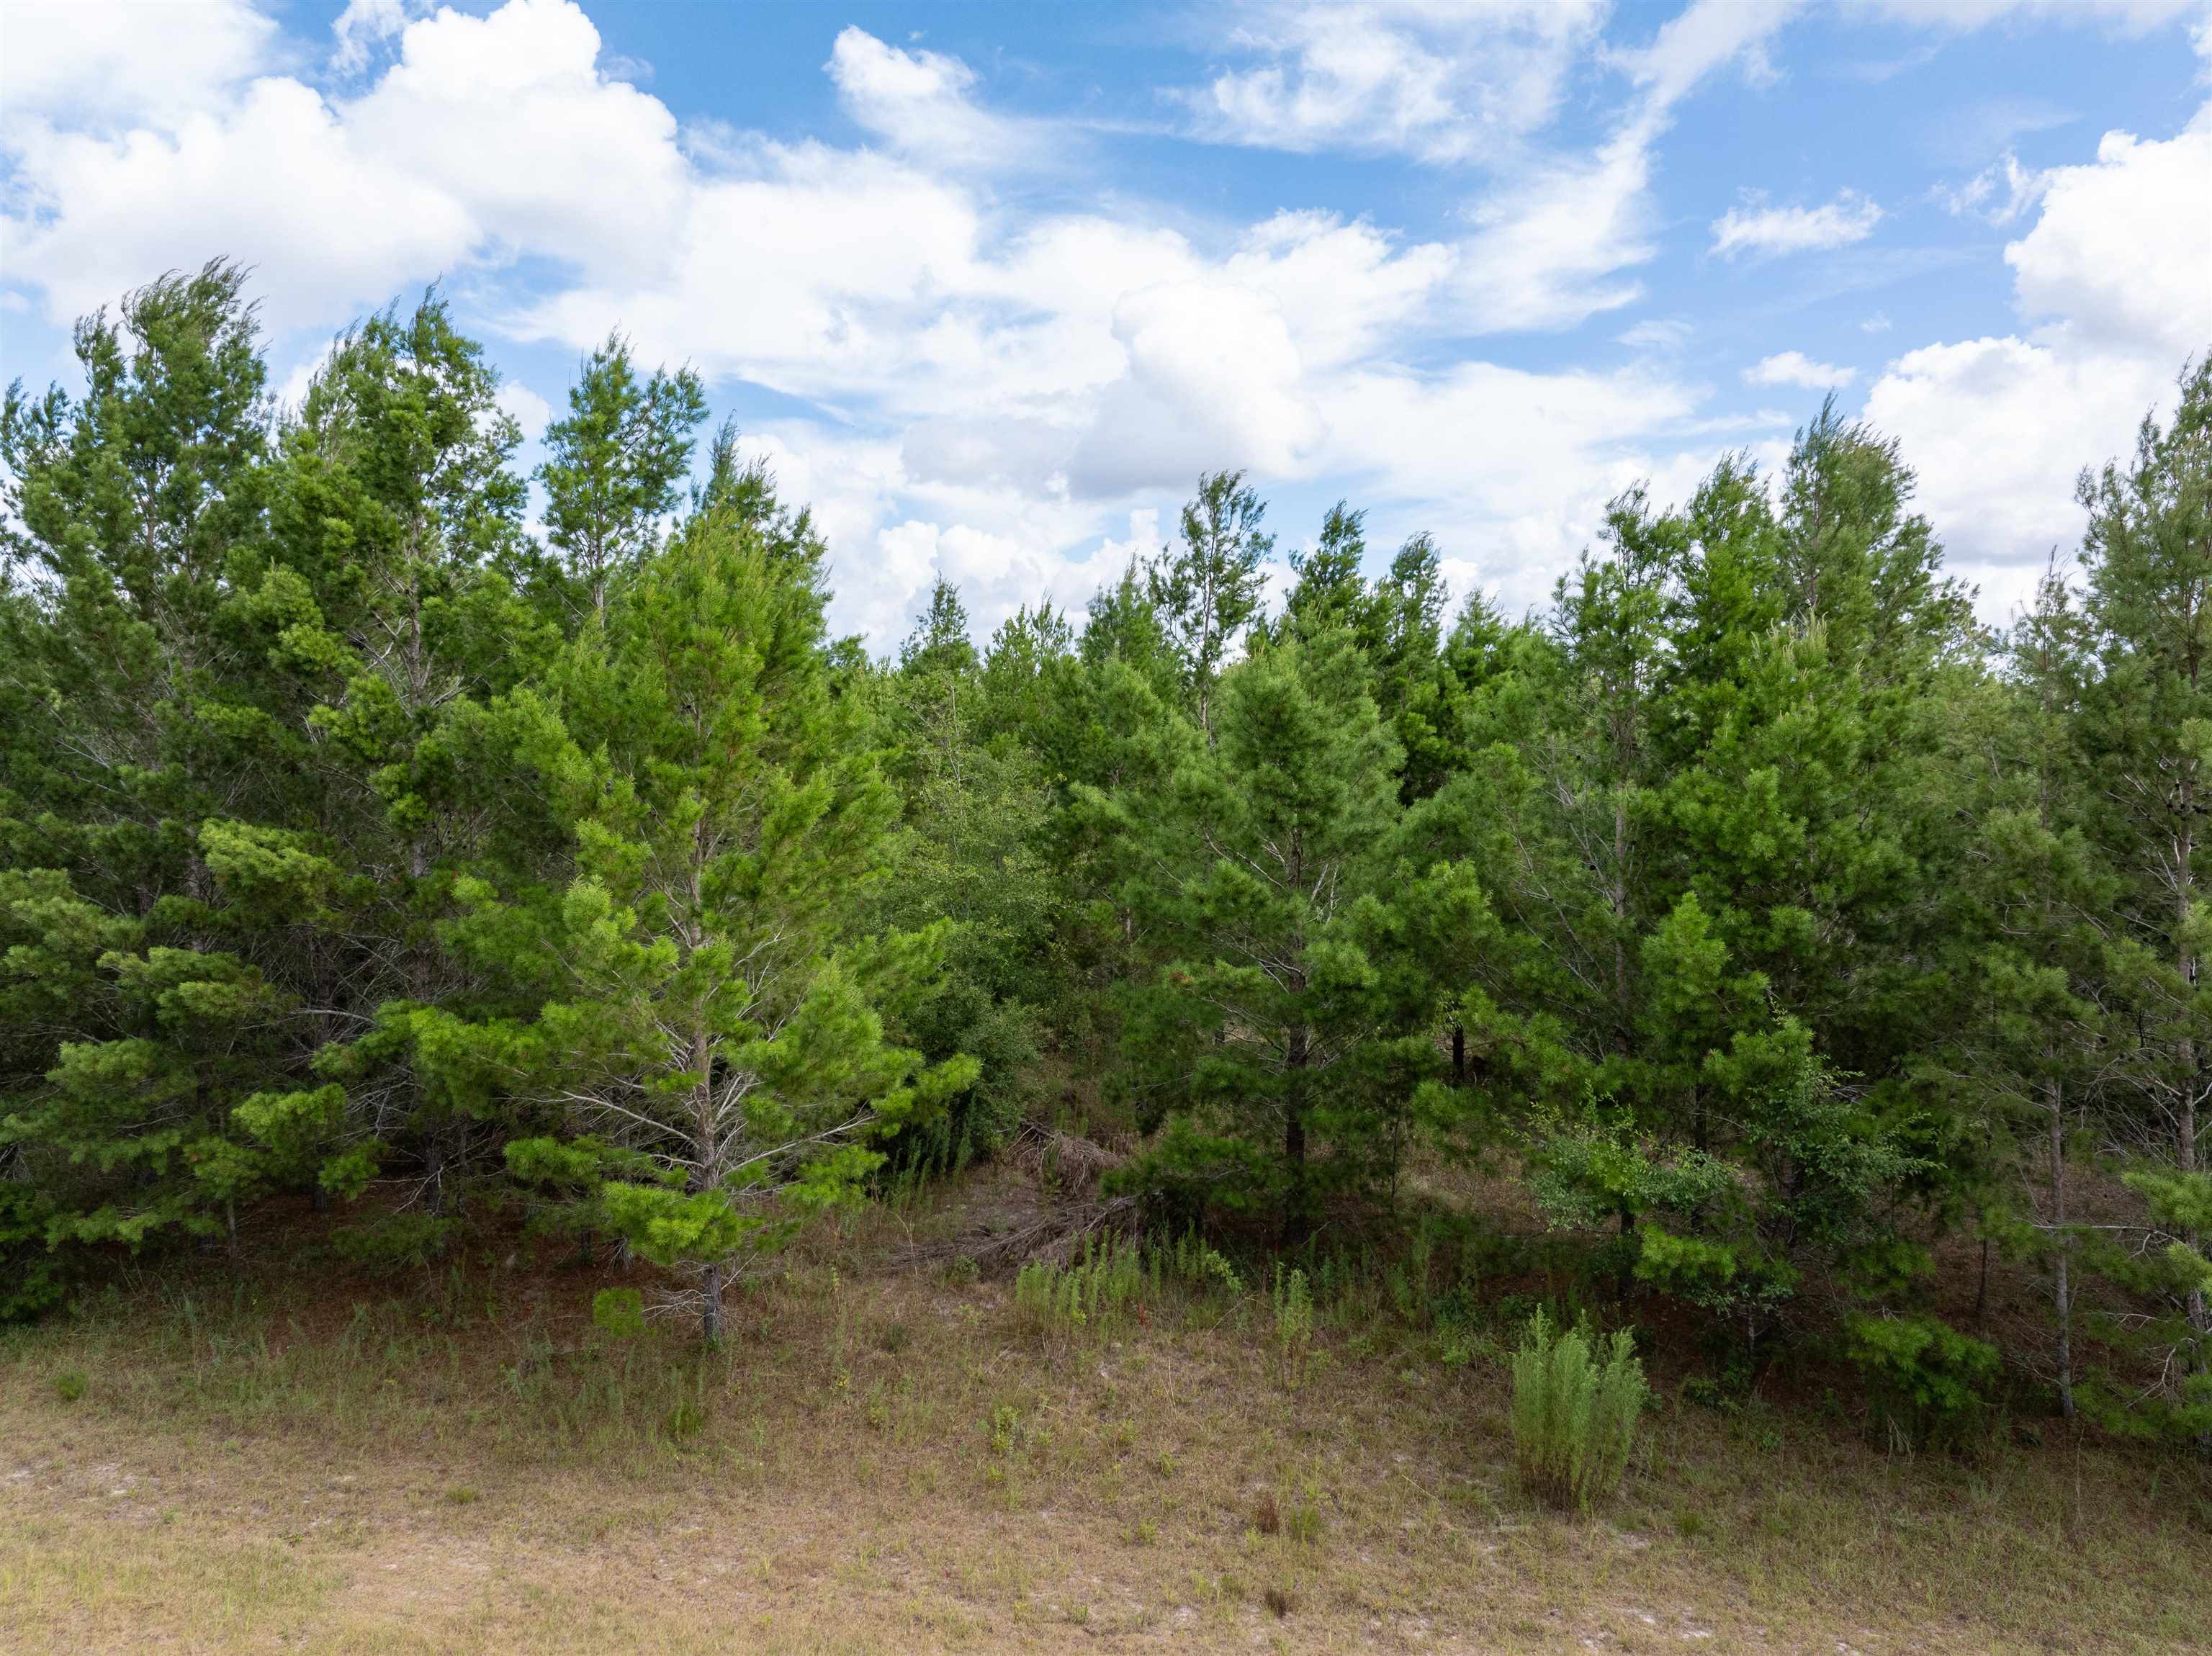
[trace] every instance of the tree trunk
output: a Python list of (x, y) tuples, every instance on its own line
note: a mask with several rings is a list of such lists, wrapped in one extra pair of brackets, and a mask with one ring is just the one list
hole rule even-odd
[(1462, 1025), (1454, 1024), (1451, 1042), (1454, 1085), (1463, 1087), (1468, 1079), (1465, 1031)]
[(710, 1348), (720, 1345), (723, 1334), (722, 1295), (725, 1284), (724, 1270), (720, 1262), (717, 1261), (706, 1265), (703, 1275), (702, 1335), (706, 1344)]

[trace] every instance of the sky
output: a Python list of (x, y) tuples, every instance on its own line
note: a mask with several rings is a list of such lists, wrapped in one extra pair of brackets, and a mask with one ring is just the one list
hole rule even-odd
[(2188, 357), (2212, 348), (2212, 11), (2203, 1), (1916, 0), (1822, 7), (1780, 1), (1224, 6), (779, 3), (210, 0), (0, 0), (0, 378), (76, 386), (70, 324), (161, 273), (225, 256), (251, 265), (278, 396), (294, 401), (348, 322), (438, 284), (499, 369), (532, 465), (585, 351), (619, 331), (647, 363), (688, 362), (830, 542), (838, 628), (894, 646), (940, 574), (960, 585), (981, 635), (1024, 602), (1080, 604), (1133, 556), (1156, 554), (1202, 470), (1243, 468), (1269, 501), (1279, 582), (1336, 499), (1365, 508), (1374, 562), (1416, 531), (1437, 537), (1452, 585), (1518, 612), (1541, 603), (1626, 486), (1675, 501), (1727, 451), (1775, 468), (1826, 395), (1899, 441), (1950, 561), (2000, 624), (2080, 537), (2077, 471), (2125, 451)]

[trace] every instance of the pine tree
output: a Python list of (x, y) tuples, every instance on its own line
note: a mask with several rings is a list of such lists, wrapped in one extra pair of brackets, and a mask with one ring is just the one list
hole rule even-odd
[(732, 1275), (780, 1245), (805, 1211), (847, 1198), (882, 1157), (870, 1141), (975, 1079), (974, 1062), (958, 1057), (930, 1067), (884, 1036), (884, 1013), (929, 979), (943, 946), (941, 930), (871, 939), (859, 934), (864, 899), (886, 870), (894, 800), (855, 731), (853, 710), (831, 694), (817, 570), (732, 513), (708, 512), (617, 592), (605, 629), (580, 635), (550, 674), (546, 695), (522, 691), (503, 707), (518, 746), (557, 799), (574, 838), (574, 879), (550, 902), (465, 880), (457, 890), (469, 913), (449, 933), (461, 956), (544, 985), (535, 1017), (471, 1022), (430, 1006), (398, 1007), (420, 1065), (456, 1094), (507, 1093), (560, 1107), (567, 1134), (510, 1144), (509, 1162), (526, 1172), (599, 1156), (605, 1219), (647, 1259), (693, 1273), (705, 1338), (720, 1338), (722, 1295)]
[(1409, 1028), (1367, 946), (1390, 899), (1382, 848), (1397, 816), (1394, 747), (1370, 703), (1334, 663), (1292, 641), (1266, 651), (1224, 676), (1215, 703), (1213, 739), (1173, 714), (1164, 734), (1175, 766), (1165, 790), (1083, 791), (1085, 804), (1116, 836), (1126, 874), (1120, 895), (1160, 968), (1136, 992), (1129, 1039), (1144, 1075), (1168, 1105), (1169, 1129), (1139, 1175), (1206, 1203), (1279, 1210), (1287, 1240), (1304, 1239), (1328, 1188), (1366, 1186), (1391, 1168), (1405, 1125), (1392, 1107), (1425, 1044), (1423, 1029)]
[[(1927, 1066), (1949, 1095), (1954, 1135), (1970, 1141), (1992, 1191), (1975, 1192), (1978, 1204), (2003, 1203), (2016, 1191), (2026, 1240), (2049, 1263), (2055, 1336), (2052, 1368), (2063, 1414), (2074, 1416), (2077, 1373), (2075, 1313), (2081, 1235), (2071, 1195), (2074, 1143), (2093, 1095), (2109, 1035), (2100, 996), (2107, 917), (2117, 892), (2108, 865), (2082, 830), (2089, 792), (2075, 728), (2088, 664), (2083, 619), (2055, 567), (2008, 640), (2009, 673), (1952, 702), (1961, 825), (1971, 837), (1946, 907), (1962, 1004), (1950, 1036), (1929, 1052)], [(1984, 1216), (1982, 1296), (1986, 1296), (1990, 1237), (2006, 1229), (2002, 1213)]]
[[(2100, 671), (2084, 695), (2081, 735), (2102, 798), (2092, 831), (2123, 878), (2111, 970), (2136, 1034), (2123, 1059), (2130, 1110), (2118, 1125), (2127, 1148), (2183, 1191), (2205, 1177), (2205, 1138), (2212, 1123), (2212, 992), (2202, 969), (2212, 935), (2207, 870), (2212, 860), (2212, 358), (2185, 367), (2169, 422), (2144, 420), (2131, 465), (2084, 474), (2079, 494), (2090, 515), (2083, 550), (2087, 610), (2100, 653)], [(2171, 1340), (2201, 1375), (2212, 1369), (2212, 1299), (2201, 1276), (2184, 1268), (2171, 1284), (2182, 1313)], [(2167, 1216), (2152, 1216), (2177, 1247), (2202, 1256), (2205, 1238), (2184, 1216), (2202, 1206), (2185, 1199), (2165, 1203)]]
[(661, 524), (679, 505), (678, 485), (690, 469), (696, 429), (707, 414), (702, 384), (692, 369), (659, 370), (641, 381), (627, 341), (615, 334), (586, 358), (569, 395), (569, 416), (548, 426), (544, 437), (549, 457), (535, 474), (548, 494), (544, 517), (548, 543), (563, 556), (569, 602), (586, 614), (604, 615), (611, 585), (651, 549)]
[(1273, 544), (1273, 537), (1260, 531), (1266, 507), (1239, 471), (1201, 475), (1196, 495), (1183, 508), (1181, 522), (1182, 550), (1164, 555), (1146, 572), (1146, 594), (1182, 664), (1184, 691), (1201, 730), (1211, 732), (1212, 687), (1229, 653), (1257, 615), (1265, 583), (1261, 567)]
[[(268, 669), (269, 631), (240, 592), (264, 544), (269, 412), (252, 312), (236, 269), (217, 264), (151, 284), (76, 331), (87, 387), (76, 400), (57, 388), (34, 402), (11, 387), (0, 422), (9, 585), (0, 613), (0, 698), (9, 714), (0, 804), (0, 1153), (9, 1253), (74, 1243), (143, 1243), (165, 1231), (234, 1234), (239, 1206), (267, 1189), (311, 1178), (336, 1100), (287, 1086), (308, 1052), (280, 974), (290, 963), (243, 887), (282, 834), (270, 826), (295, 808), (299, 748), (285, 731), (286, 685)], [(25, 1277), (52, 1284), (50, 1271), (24, 1260)]]

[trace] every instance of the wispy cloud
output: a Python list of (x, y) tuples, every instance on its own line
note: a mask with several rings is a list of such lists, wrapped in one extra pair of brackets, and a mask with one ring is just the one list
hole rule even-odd
[(1846, 189), (1828, 203), (1817, 207), (1764, 205), (1764, 198), (1753, 193), (1713, 223), (1712, 252), (1730, 259), (1742, 255), (1774, 256), (1844, 246), (1867, 240), (1884, 216), (1883, 210), (1872, 199)]
[(1742, 372), (1743, 382), (1753, 386), (1790, 386), (1817, 390), (1847, 386), (1857, 377), (1856, 369), (1816, 361), (1800, 351), (1790, 350), (1767, 356)]

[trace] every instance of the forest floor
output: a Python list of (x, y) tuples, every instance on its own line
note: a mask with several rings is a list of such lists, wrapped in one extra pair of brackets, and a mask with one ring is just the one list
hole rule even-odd
[(2171, 1455), (2017, 1434), (1972, 1460), (1881, 1453), (1839, 1410), (1747, 1401), (1718, 1412), (1662, 1393), (1620, 1497), (1589, 1517), (1540, 1511), (1515, 1485), (1500, 1345), (1452, 1352), (1374, 1294), (1327, 1300), (1304, 1378), (1285, 1374), (1265, 1296), (1161, 1299), (1121, 1330), (1048, 1340), (1024, 1322), (1005, 1282), (911, 1262), (920, 1240), (1005, 1229), (1007, 1176), (989, 1174), (809, 1243), (775, 1277), (733, 1297), (726, 1347), (702, 1358), (691, 1330), (664, 1323), (624, 1342), (591, 1326), (590, 1290), (619, 1275), (544, 1269), (494, 1246), (394, 1286), (341, 1277), (309, 1247), (119, 1287), (45, 1325), (0, 1334), (0, 1651), (1498, 1651), (1891, 1653), (2202, 1650), (2212, 1625), (2212, 1477)]

